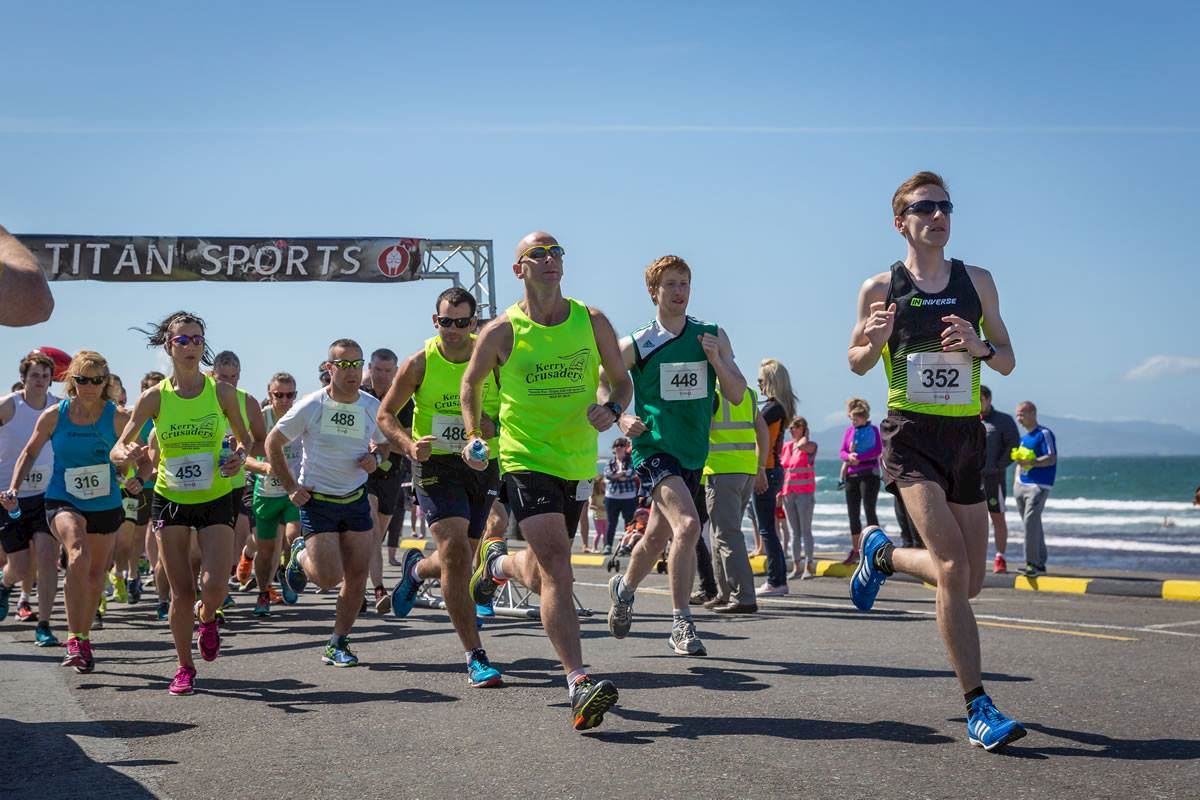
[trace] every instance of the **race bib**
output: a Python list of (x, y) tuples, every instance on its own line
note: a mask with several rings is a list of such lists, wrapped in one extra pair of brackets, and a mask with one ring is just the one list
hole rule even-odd
[(330, 403), (323, 406), (320, 427), (320, 432), (324, 434), (361, 440), (366, 440), (366, 421), (363, 407), (352, 404)]
[(433, 449), (452, 452), (460, 452), (467, 442), (466, 430), (461, 416), (434, 415), (432, 421), (432, 435), (437, 436)]
[(906, 395), (909, 402), (945, 405), (963, 405), (971, 403), (972, 358), (967, 352), (923, 352), (908, 354), (907, 359), (907, 384)]
[(44, 468), (36, 467), (29, 471), (20, 489), (33, 493), (44, 493), (49, 477), (48, 473)]
[(128, 519), (136, 519), (139, 502), (138, 497), (124, 497), (122, 500), (122, 504), (124, 515)]
[(165, 464), (166, 488), (180, 492), (208, 490), (212, 486), (215, 468), (213, 453), (205, 452), (167, 458)]
[(708, 365), (707, 361), (696, 361), (694, 362), (684, 362), (664, 363), (660, 365), (660, 394), (662, 399), (666, 401), (688, 400), (708, 397), (707, 373)]
[(577, 501), (589, 500), (592, 494), (593, 481), (591, 479), (583, 481), (579, 481), (577, 484), (575, 499)]
[(111, 467), (107, 464), (101, 464), (82, 467), (69, 468), (64, 471), (64, 478), (67, 492), (76, 498), (84, 500), (107, 496), (111, 489)]

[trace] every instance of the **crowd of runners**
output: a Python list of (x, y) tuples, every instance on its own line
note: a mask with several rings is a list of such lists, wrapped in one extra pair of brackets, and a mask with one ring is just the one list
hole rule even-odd
[[(755, 421), (759, 399), (744, 377), (724, 329), (688, 316), (693, 274), (683, 258), (664, 255), (644, 271), (654, 319), (623, 338), (601, 311), (562, 294), (565, 248), (549, 233), (535, 231), (518, 243), (512, 270), (524, 287), (523, 298), (481, 328), (473, 295), (453, 287), (434, 300), (433, 335), (405, 358), (379, 348), (367, 360), (358, 342), (338, 337), (324, 355), (322, 389), (300, 397), (292, 374), (274, 373), (262, 402), (239, 387), (241, 360), (231, 351), (212, 353), (204, 320), (178, 311), (142, 330), (149, 345), (170, 357), (170, 374), (147, 373), (131, 408), (102, 354), (81, 349), (66, 367), (64, 397), (50, 393), (56, 364), (41, 351), (20, 360), (21, 388), (0, 400), (0, 540), (7, 558), (0, 583), (0, 621), (9, 614), (18, 588), (17, 616), (37, 619), (36, 645), (61, 645), (49, 623), (62, 558), (67, 625), (63, 665), (84, 674), (94, 669), (93, 631), (104, 623), (107, 576), (116, 600), (136, 602), (152, 580), (160, 617), (169, 623), (178, 663), (168, 692), (190, 696), (198, 679), (194, 649), (205, 662), (218, 659), (231, 582), (258, 592), (252, 614), (266, 623), (275, 605), (297, 603), (309, 584), (338, 593), (332, 627), (320, 659), (336, 667), (353, 667), (352, 628), (365, 609), (406, 617), (428, 581), (437, 581), (473, 687), (502, 686), (502, 672), (483, 648), (480, 627), (502, 585), (512, 580), (540, 596), (540, 620), (564, 671), (574, 729), (593, 729), (618, 700), (618, 687), (586, 669), (572, 588), (571, 541), (596, 474), (598, 434), (615, 426), (630, 440), (637, 477), (653, 501), (643, 535), (609, 585), (608, 630), (622, 640), (635, 622), (635, 594), (670, 542), (667, 567), (673, 611), (667, 642), (681, 656), (707, 655), (689, 605), (696, 571), (696, 550), (713, 496), (728, 490), (743, 495), (733, 526), (739, 539), (741, 510), (752, 491), (772, 491)], [(884, 360), (889, 412), (882, 424), (884, 486), (901, 497), (927, 548), (896, 548), (878, 526), (864, 531), (850, 598), (865, 612), (889, 575), (902, 571), (937, 586), (938, 627), (967, 702), (969, 742), (992, 750), (1025, 734), (1022, 725), (998, 712), (982, 685), (978, 631), (969, 601), (983, 586), (988, 522), (979, 478), (984, 446), (979, 391), (982, 364), (1007, 375), (1016, 364), (990, 272), (945, 257), (953, 206), (940, 176), (918, 172), (893, 197), (894, 225), (907, 244), (907, 258), (863, 283), (849, 349), (849, 367), (860, 375)], [(390, 590), (383, 582), (383, 545), (395, 556), (394, 518), (405, 516), (404, 486), (409, 480), (436, 547), (432, 554), (409, 548), (396, 562), (402, 575)], [(751, 460), (745, 474), (712, 468), (712, 455), (742, 453)], [(734, 607), (755, 601), (750, 576), (730, 575)], [(506, 533), (511, 515), (526, 546), (509, 552)]]

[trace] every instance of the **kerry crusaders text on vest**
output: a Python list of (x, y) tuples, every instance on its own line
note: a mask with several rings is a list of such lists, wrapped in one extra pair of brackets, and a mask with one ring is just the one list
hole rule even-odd
[(568, 298), (570, 309), (567, 319), (558, 325), (544, 326), (533, 321), (515, 304), (506, 310), (513, 332), (513, 349), (508, 359), (500, 368), (500, 472), (536, 471), (568, 480), (583, 480), (596, 475), (598, 433), (587, 420), (587, 407), (596, 401), (600, 361), (588, 309), (584, 304)]
[[(460, 387), (468, 362), (449, 362), (442, 353), (438, 345), (441, 337), (432, 337), (425, 342), (425, 372), (421, 383), (414, 395), (413, 438), (418, 439), (430, 435), (437, 437), (430, 450), (434, 455), (458, 454), (465, 445), (465, 431), (460, 406)], [(494, 422), (497, 418), (499, 400), (494, 375), (489, 372), (483, 384), (482, 409)], [(497, 453), (498, 440), (494, 438), (487, 441), (490, 452)]]

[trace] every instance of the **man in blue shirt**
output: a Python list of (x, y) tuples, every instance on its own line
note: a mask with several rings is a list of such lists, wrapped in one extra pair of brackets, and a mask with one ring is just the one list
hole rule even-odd
[(1020, 446), (1033, 452), (1034, 458), (1016, 461), (1018, 466), (1014, 482), (1014, 498), (1025, 527), (1025, 551), (1026, 567), (1018, 572), (1027, 577), (1035, 577), (1046, 572), (1047, 555), (1041, 517), (1055, 479), (1057, 455), (1055, 437), (1049, 429), (1038, 424), (1036, 405), (1030, 401), (1024, 401), (1016, 407), (1016, 421), (1027, 431), (1020, 439)]

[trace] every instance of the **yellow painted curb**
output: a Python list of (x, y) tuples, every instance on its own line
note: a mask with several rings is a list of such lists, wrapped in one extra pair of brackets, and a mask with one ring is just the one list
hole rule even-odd
[(432, 542), (428, 539), (402, 539), (400, 543), (400, 549), (416, 549), (424, 552)]
[(608, 556), (592, 554), (572, 554), (571, 559), (572, 565), (582, 566), (601, 567), (605, 565), (610, 557)]
[(1162, 587), (1162, 597), (1167, 600), (1200, 601), (1200, 581), (1178, 580), (1164, 580)]
[(1017, 576), (1013, 587), (1018, 590), (1062, 593), (1085, 594), (1088, 586), (1092, 579), (1088, 578), (1050, 577), (1043, 576), (1030, 579), (1024, 576)]
[(856, 565), (846, 565), (836, 561), (823, 561), (816, 561), (815, 569), (817, 577), (851, 577), (856, 569)]

